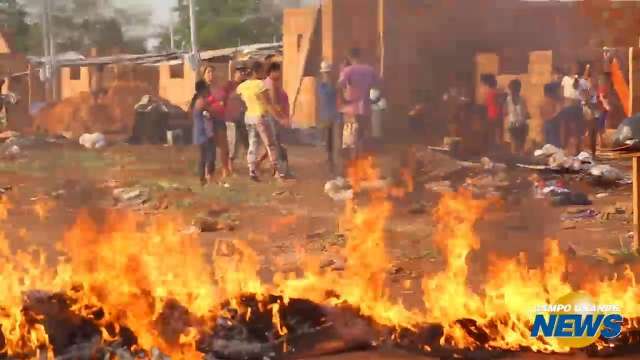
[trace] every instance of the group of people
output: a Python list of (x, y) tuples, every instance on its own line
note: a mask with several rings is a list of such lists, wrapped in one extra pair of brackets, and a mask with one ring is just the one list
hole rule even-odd
[[(282, 127), (288, 126), (289, 121), (288, 98), (282, 87), (282, 69), (279, 63), (264, 63), (256, 60), (249, 68), (243, 63), (238, 63), (235, 67), (232, 79), (222, 84), (217, 81), (214, 65), (204, 65), (201, 80), (196, 82), (195, 91), (190, 107), (193, 118), (193, 142), (200, 148), (200, 159), (198, 166), (200, 180), (203, 185), (212, 181), (215, 169), (217, 151), (220, 155), (221, 181), (233, 174), (233, 163), (242, 147), (246, 148), (249, 175), (252, 180), (259, 181), (257, 168), (263, 159), (270, 158), (275, 176), (281, 179), (291, 178), (287, 168), (285, 150), (280, 141), (279, 133)], [(262, 156), (258, 156), (260, 141), (265, 145), (266, 153)]]
[(605, 72), (595, 79), (591, 65), (587, 64), (581, 66), (576, 63), (564, 77), (559, 70), (555, 70), (553, 82), (545, 85), (544, 90), (545, 98), (541, 106), (540, 111), (544, 124), (545, 142), (560, 147), (565, 147), (574, 152), (581, 152), (585, 138), (589, 145), (589, 149), (595, 157), (598, 144), (603, 144), (603, 137), (612, 109), (614, 95), (610, 74)]
[[(540, 104), (539, 112), (543, 122), (544, 142), (561, 148), (565, 148), (570, 152), (580, 152), (586, 139), (589, 144), (589, 149), (594, 156), (598, 143), (602, 144), (604, 131), (611, 108), (612, 88), (610, 74), (604, 73), (595, 81), (591, 64), (575, 64), (564, 76), (558, 69), (554, 70), (552, 81), (544, 86), (544, 99)], [(496, 76), (492, 74), (482, 74), (480, 79), (483, 86), (484, 106), (489, 147), (504, 143), (504, 131), (508, 133), (512, 153), (523, 155), (529, 132), (529, 122), (531, 115), (525, 99), (522, 95), (522, 82), (518, 79), (514, 79), (509, 82), (506, 95), (499, 91)]]
[[(273, 176), (282, 180), (293, 179), (289, 170), (287, 150), (282, 143), (282, 129), (290, 126), (289, 98), (282, 85), (282, 68), (280, 63), (256, 61), (249, 66), (239, 62), (235, 67), (232, 79), (224, 83), (217, 82), (215, 68), (211, 65), (204, 66), (201, 80), (197, 81), (190, 108), (193, 120), (193, 143), (199, 147), (200, 157), (198, 168), (201, 184), (206, 185), (212, 181), (216, 165), (216, 157), (219, 152), (221, 175), (221, 182), (233, 173), (233, 162), (237, 158), (241, 147), (245, 147), (249, 179), (260, 182), (259, 165), (266, 159), (270, 160)], [(360, 49), (352, 49), (341, 69), (339, 79), (334, 81), (332, 64), (325, 62), (321, 63), (318, 90), (320, 114), (320, 125), (325, 135), (328, 167), (335, 176), (343, 175), (346, 160), (356, 158), (366, 147), (366, 141), (372, 134), (371, 108), (381, 105), (380, 79), (373, 67), (362, 63)], [(264, 154), (258, 154), (261, 143), (266, 150)], [(377, 94), (378, 98), (371, 100), (371, 94)]]

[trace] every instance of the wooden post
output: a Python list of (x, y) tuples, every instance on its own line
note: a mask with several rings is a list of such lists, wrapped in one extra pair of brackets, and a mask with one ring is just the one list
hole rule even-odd
[(638, 155), (632, 157), (632, 170), (633, 192), (633, 215), (634, 237), (634, 248), (638, 251), (640, 250), (639, 246), (640, 242), (640, 179), (640, 156)]
[(629, 116), (632, 116), (637, 109), (635, 108), (634, 103), (634, 84), (636, 79), (634, 79), (634, 72), (634, 66), (637, 64), (634, 64), (634, 48), (630, 46), (628, 56), (628, 65), (629, 87)]

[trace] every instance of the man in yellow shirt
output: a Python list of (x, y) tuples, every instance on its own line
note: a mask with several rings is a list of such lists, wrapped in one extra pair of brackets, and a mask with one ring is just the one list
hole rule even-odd
[(272, 104), (268, 89), (264, 86), (264, 66), (261, 62), (257, 61), (251, 66), (251, 77), (238, 86), (236, 90), (246, 105), (245, 122), (247, 129), (249, 141), (249, 148), (247, 152), (247, 160), (249, 168), (249, 176), (254, 181), (259, 181), (256, 169), (258, 148), (260, 139), (266, 148), (268, 153), (269, 158), (273, 166), (277, 171), (278, 178), (283, 179), (287, 176), (284, 165), (281, 161), (280, 151), (272, 128), (268, 122), (267, 115), (270, 115), (277, 119), (280, 119), (280, 113)]

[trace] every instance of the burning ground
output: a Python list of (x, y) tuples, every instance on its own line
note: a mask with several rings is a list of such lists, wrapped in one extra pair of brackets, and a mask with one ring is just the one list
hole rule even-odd
[[(534, 306), (554, 301), (572, 290), (583, 289), (601, 303), (618, 303), (629, 320), (640, 316), (634, 269), (628, 266), (592, 266), (586, 276), (582, 262), (565, 254), (566, 240), (548, 240), (533, 224), (527, 233), (503, 239), (492, 218), (504, 223), (506, 208), (544, 213), (545, 208), (534, 209), (526, 195), (519, 205), (504, 199), (478, 198), (463, 190), (438, 196), (417, 192), (415, 180), (404, 171), (387, 171), (385, 159), (360, 161), (349, 172), (356, 195), (354, 200), (338, 206), (316, 195), (321, 185), (313, 181), (277, 188), (262, 184), (251, 190), (239, 179), (230, 190), (216, 189), (191, 193), (174, 178), (185, 177), (186, 167), (166, 167), (158, 158), (190, 159), (188, 150), (167, 149), (152, 162), (142, 150), (121, 149), (87, 155), (70, 148), (58, 153), (76, 159), (74, 166), (60, 163), (53, 172), (61, 177), (48, 183), (24, 163), (2, 173), (17, 186), (3, 196), (0, 214), (5, 231), (0, 246), (2, 274), (0, 302), (1, 346), (7, 358), (130, 358), (135, 355), (156, 358), (193, 359), (208, 356), (231, 359), (278, 357), (308, 358), (328, 353), (393, 347), (417, 355), (444, 357), (475, 357), (512, 356), (515, 352), (564, 353), (570, 351), (553, 342), (528, 337)], [(159, 173), (152, 165), (163, 169), (163, 190), (154, 190), (152, 204), (134, 209), (105, 202), (115, 185), (123, 186), (133, 178), (146, 185)], [(632, 321), (613, 345), (603, 341), (576, 355), (596, 355), (637, 350), (638, 336)], [(237, 207), (237, 218), (217, 216), (214, 234), (193, 231), (192, 216), (204, 210), (208, 217), (235, 212), (224, 207)], [(393, 186), (375, 186), (381, 173), (399, 172)], [(302, 179), (318, 166), (293, 159)], [(28, 153), (32, 164), (49, 151)], [(418, 210), (412, 196), (424, 202)], [(339, 236), (329, 229), (337, 223)], [(241, 198), (232, 191), (250, 193)], [(526, 175), (510, 174), (515, 179)]]

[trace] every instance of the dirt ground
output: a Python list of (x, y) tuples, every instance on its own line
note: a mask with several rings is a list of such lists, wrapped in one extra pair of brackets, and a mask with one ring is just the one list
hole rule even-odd
[[(224, 220), (234, 224), (233, 229), (201, 234), (201, 242), (206, 249), (212, 249), (214, 242), (238, 239), (246, 240), (261, 255), (265, 277), (274, 271), (295, 268), (297, 264), (296, 249), (302, 247), (306, 252), (332, 258), (341, 244), (338, 237), (338, 219), (345, 205), (331, 199), (322, 191), (325, 183), (330, 177), (322, 148), (307, 146), (289, 146), (291, 166), (298, 180), (282, 184), (263, 176), (263, 182), (258, 184), (248, 181), (242, 160), (236, 162), (237, 175), (229, 181), (229, 187), (214, 185), (203, 188), (199, 186), (195, 170), (197, 155), (193, 147), (136, 146), (116, 145), (97, 151), (84, 149), (74, 144), (49, 143), (25, 148), (17, 160), (0, 160), (0, 186), (13, 186), (8, 196), (12, 205), (8, 218), (1, 226), (14, 249), (38, 246), (55, 255), (55, 244), (74, 221), (80, 209), (88, 209), (97, 217), (101, 210), (113, 207), (112, 188), (140, 186), (150, 190), (150, 205), (145, 211), (151, 216), (158, 213), (176, 211), (186, 219), (192, 219), (211, 208), (228, 209)], [(557, 239), (565, 251), (571, 243), (582, 252), (591, 253), (603, 249), (618, 249), (632, 228), (630, 211), (631, 185), (624, 185), (613, 188), (599, 188), (582, 181), (568, 180), (575, 189), (583, 190), (594, 199), (594, 203), (586, 207), (601, 211), (616, 205), (626, 207), (625, 211), (608, 219), (595, 218), (577, 221), (569, 225), (560, 218), (570, 210), (566, 207), (552, 207), (547, 200), (534, 198), (532, 190), (519, 192), (511, 202), (491, 207), (477, 226), (482, 248), (471, 256), (471, 286), (481, 286), (488, 253), (512, 258), (522, 252), (526, 253), (532, 266), (538, 266), (543, 258), (543, 241), (547, 238)], [(394, 272), (390, 276), (390, 288), (408, 304), (418, 304), (421, 300), (418, 284), (423, 275), (442, 269), (444, 263), (432, 240), (434, 225), (431, 215), (440, 195), (423, 189), (423, 184), (416, 184), (417, 191), (406, 198), (395, 201), (393, 214), (386, 227), (386, 243)], [(582, 270), (607, 276), (620, 269), (620, 265), (594, 258), (592, 262), (575, 259), (575, 280), (582, 276)], [(378, 162), (388, 175), (397, 170), (406, 149), (394, 147), (391, 151), (379, 157)], [(405, 355), (393, 353), (363, 354), (356, 353), (325, 359), (405, 359)], [(46, 199), (52, 207), (41, 220), (35, 210), (42, 199)], [(533, 173), (528, 170), (508, 170), (509, 177), (526, 179)], [(412, 280), (414, 289), (400, 289), (404, 280)], [(617, 161), (616, 165), (628, 173), (631, 164)], [(417, 204), (422, 204), (423, 211), (414, 211)], [(608, 193), (600, 198), (594, 198), (599, 193)]]

